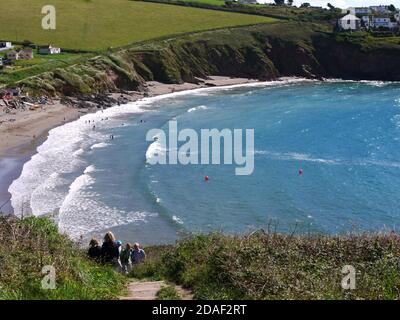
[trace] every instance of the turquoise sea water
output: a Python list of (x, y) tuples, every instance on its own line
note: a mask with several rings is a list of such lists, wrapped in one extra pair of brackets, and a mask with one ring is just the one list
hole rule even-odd
[[(36, 215), (48, 214), (54, 216), (61, 229), (76, 238), (101, 233), (109, 229), (116, 231), (121, 239), (150, 243), (171, 242), (183, 232), (222, 230), (228, 232), (241, 232), (268, 227), (284, 231), (340, 233), (351, 230), (371, 230), (396, 229), (400, 216), (398, 205), (400, 198), (400, 84), (372, 82), (332, 82), (283, 81), (250, 86), (200, 90), (149, 99), (83, 117), (77, 121), (52, 130), (47, 141), (38, 149), (38, 153), (25, 165), (20, 178), (11, 185), (12, 203), (17, 214), (30, 212)], [(246, 176), (235, 176), (235, 165), (149, 165), (147, 162), (157, 148), (157, 142), (150, 142), (145, 139), (148, 130), (154, 128), (168, 129), (168, 122), (176, 119), (179, 129), (255, 129), (255, 168), (253, 174)], [(204, 181), (205, 174), (210, 177), (209, 182)], [(303, 174), (297, 173), (301, 167)]]

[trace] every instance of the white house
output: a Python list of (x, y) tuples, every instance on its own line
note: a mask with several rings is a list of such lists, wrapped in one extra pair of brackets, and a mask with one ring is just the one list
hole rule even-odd
[(373, 17), (372, 20), (373, 27), (376, 28), (382, 27), (387, 28), (391, 28), (392, 26), (391, 20), (390, 17)]
[(39, 53), (42, 54), (57, 54), (61, 53), (61, 49), (57, 47), (53, 47), (52, 45), (46, 45), (48, 46), (43, 46), (39, 47)]
[(350, 14), (347, 14), (347, 15), (338, 20), (339, 27), (340, 29), (345, 30), (357, 30), (360, 28), (361, 24), (361, 19), (360, 19), (354, 15)]
[(5, 48), (9, 49), (7, 48), (12, 48), (12, 43), (8, 41), (0, 41), (0, 48)]

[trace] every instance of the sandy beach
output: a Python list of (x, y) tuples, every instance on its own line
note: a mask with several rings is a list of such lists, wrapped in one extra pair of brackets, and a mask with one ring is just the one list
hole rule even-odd
[(48, 130), (56, 126), (62, 125), (63, 123), (77, 119), (82, 114), (76, 109), (63, 105), (59, 102), (57, 102), (53, 105), (44, 105), (41, 109), (35, 110), (20, 110), (9, 113), (1, 112), (0, 115), (0, 134), (2, 138), (0, 141), (0, 156), (10, 156), (16, 152), (20, 154), (23, 150), (17, 150), (19, 146), (25, 145), (24, 150), (29, 143), (30, 144), (35, 145), (37, 140), (41, 140)]

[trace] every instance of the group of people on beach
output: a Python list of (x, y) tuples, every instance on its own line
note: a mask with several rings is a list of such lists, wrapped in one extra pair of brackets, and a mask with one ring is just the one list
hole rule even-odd
[(140, 244), (136, 243), (132, 245), (130, 243), (126, 243), (124, 249), (123, 246), (122, 241), (116, 239), (113, 233), (110, 231), (105, 234), (103, 243), (101, 247), (99, 242), (96, 238), (92, 238), (89, 245), (88, 253), (89, 257), (101, 263), (114, 265), (119, 272), (125, 273), (129, 273), (132, 267), (132, 265), (137, 264), (145, 260), (146, 254), (144, 250), (140, 248)]

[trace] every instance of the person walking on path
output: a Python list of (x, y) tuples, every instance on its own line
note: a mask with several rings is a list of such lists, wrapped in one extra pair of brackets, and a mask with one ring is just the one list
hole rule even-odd
[(144, 250), (140, 248), (140, 244), (139, 243), (135, 243), (131, 254), (131, 260), (133, 264), (137, 264), (141, 262), (146, 258), (146, 254)]
[(109, 263), (113, 264), (116, 268), (121, 268), (119, 257), (119, 249), (117, 244), (115, 238), (114, 234), (110, 231), (105, 234), (104, 239), (101, 250), (101, 259), (103, 263)]
[(131, 270), (132, 265), (131, 260), (132, 247), (130, 243), (127, 243), (125, 247), (122, 251), (120, 255), (120, 259), (122, 267), (122, 272), (128, 274)]

